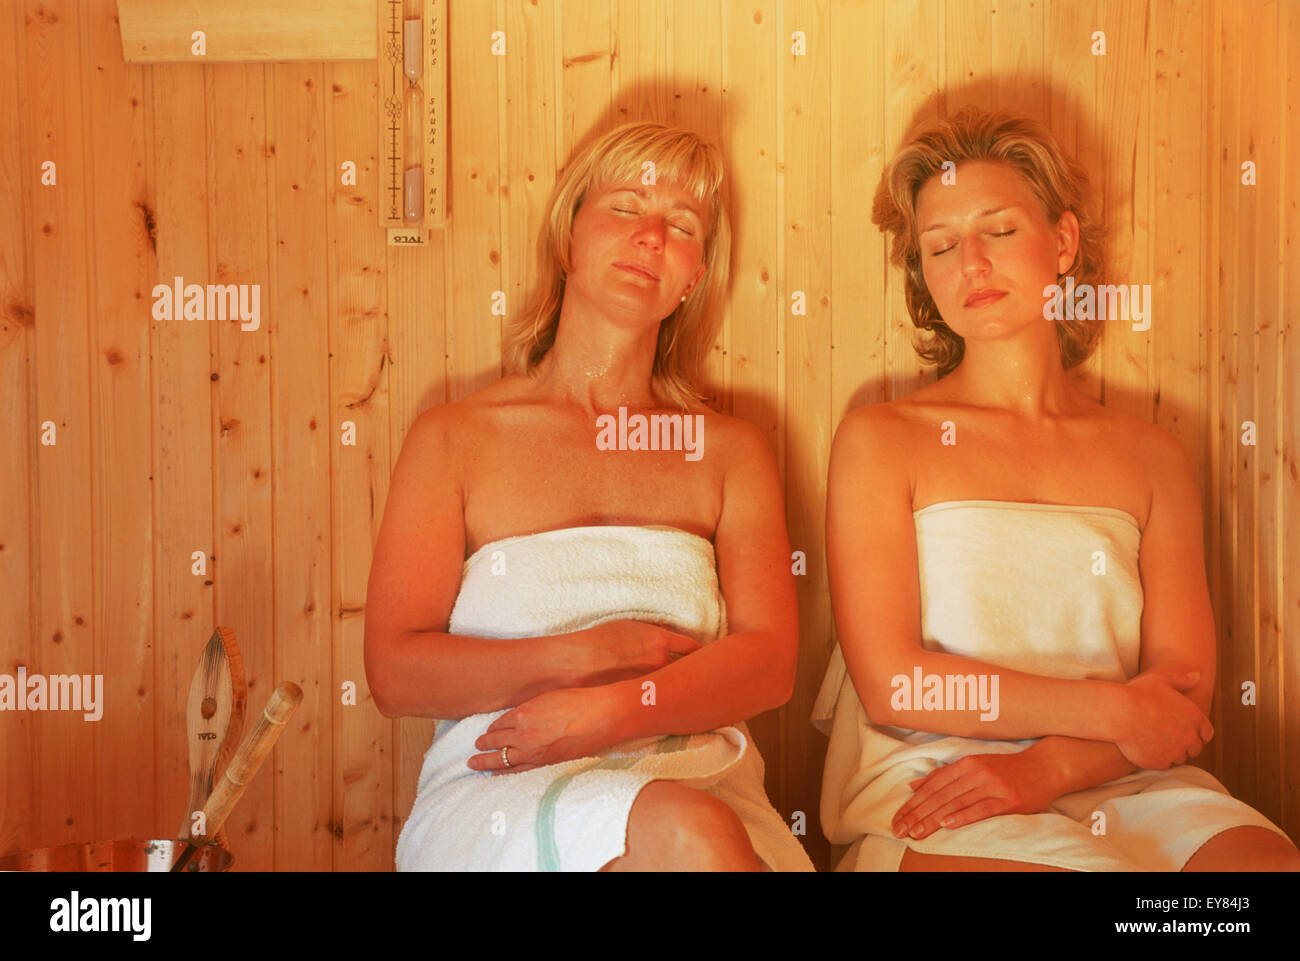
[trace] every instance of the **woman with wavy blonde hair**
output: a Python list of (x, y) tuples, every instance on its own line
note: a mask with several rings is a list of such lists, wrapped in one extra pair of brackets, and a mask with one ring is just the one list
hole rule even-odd
[(632, 122), (593, 140), (563, 171), (550, 200), (536, 295), (506, 337), (506, 377), (462, 401), (428, 410), (412, 426), (397, 464), (375, 553), (367, 598), (366, 667), (374, 702), (385, 715), (440, 719), (396, 853), (400, 870), (812, 870), (810, 861), (764, 793), (763, 766), (743, 720), (789, 700), (796, 670), (797, 618), (779, 476), (773, 457), (757, 428), (704, 407), (696, 386), (701, 360), (712, 346), (728, 274), (730, 231), (719, 193), (723, 172), (719, 151), (687, 130)]
[[(1091, 355), (1101, 333), (1100, 310), (1054, 312), (1060, 289), (1095, 290), (1104, 272), (1100, 230), (1089, 210), (1086, 179), (1041, 125), (969, 108), (908, 140), (889, 164), (877, 192), (873, 220), (892, 237), (921, 356), (938, 368), (940, 379), (900, 399), (851, 411), (836, 433), (828, 481), (827, 549), (838, 643), (813, 714), (831, 740), (823, 780), (822, 821), (830, 841), (852, 845), (839, 870), (1296, 870), (1300, 859), (1284, 833), (1202, 770), (1185, 764), (1214, 734), (1208, 718), (1215, 673), (1215, 636), (1202, 556), (1202, 510), (1194, 471), (1178, 443), (1159, 427), (1108, 410), (1075, 388), (1067, 372)], [(1109, 336), (1133, 336), (1123, 322)]]

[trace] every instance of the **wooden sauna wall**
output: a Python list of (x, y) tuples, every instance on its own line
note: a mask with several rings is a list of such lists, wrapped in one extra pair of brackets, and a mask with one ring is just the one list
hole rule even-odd
[[(181, 827), (186, 790), (182, 707), (199, 651), (216, 623), (235, 629), (248, 671), (250, 712), (284, 679), (302, 685), (305, 702), (227, 827), (240, 869), (388, 870), (433, 722), (383, 719), (366, 695), (361, 645), (368, 569), (391, 471), (407, 429), (419, 412), (488, 385), (500, 375), (500, 319), (490, 312), (494, 290), (518, 310), (530, 282), (542, 203), (570, 149), (591, 132), (634, 117), (684, 123), (723, 143), (736, 236), (731, 300), (709, 374), (718, 407), (761, 425), (784, 466), (791, 544), (809, 557), (799, 588), (803, 648), (794, 700), (753, 721), (778, 812), (807, 814), (806, 846), (821, 869), (830, 863), (817, 812), (825, 740), (806, 720), (834, 637), (824, 561), (824, 481), (833, 431), (849, 408), (901, 396), (928, 380), (908, 343), (904, 298), (868, 209), (883, 162), (911, 122), (974, 102), (1043, 116), (1096, 174), (1117, 233), (1112, 282), (1152, 284), (1156, 309), (1149, 333), (1116, 328), (1079, 378), (1098, 399), (1173, 431), (1197, 465), (1205, 499), (1207, 559), (1221, 647), (1215, 738), (1202, 763), (1295, 836), (1300, 832), (1300, 658), (1289, 656), (1300, 633), (1300, 491), (1296, 329), (1281, 307), (1300, 296), (1298, 187), (1286, 167), (1300, 130), (1300, 6), (1223, 0), (949, 0), (830, 2), (811, 0), (452, 0), (449, 18), (451, 220), (426, 249), (390, 249), (377, 226), (376, 70), (371, 62), (125, 66), (109, 0), (20, 0), (0, 13), (0, 586), (0, 672), (103, 673), (107, 706), (98, 724), (69, 713), (0, 714), (0, 852), (77, 839), (171, 836)], [(262, 325), (151, 319), (151, 287), (178, 275), (193, 283), (262, 284)], [(358, 162), (358, 186), (339, 185), (343, 161)], [(808, 316), (790, 316), (794, 290), (807, 293)], [(341, 704), (343, 682), (359, 684), (359, 706)], [(1258, 446), (1240, 444), (1242, 421), (1257, 424)], [(57, 162), (57, 185), (41, 185), (43, 161)], [(1258, 186), (1240, 184), (1245, 160), (1257, 164)], [(1242, 682), (1257, 684), (1258, 704), (1241, 705)], [(489, 52), (494, 30), (506, 32), (506, 56)], [(1089, 52), (1096, 29), (1106, 31), (1105, 57)], [(356, 424), (357, 446), (340, 443), (344, 421)], [(193, 574), (194, 551), (209, 555), (207, 574)], [(44, 423), (57, 426), (57, 446), (40, 443)]]

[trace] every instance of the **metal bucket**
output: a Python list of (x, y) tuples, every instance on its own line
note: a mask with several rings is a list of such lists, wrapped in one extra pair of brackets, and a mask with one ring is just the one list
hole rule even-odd
[[(0, 871), (103, 872), (168, 872), (184, 846), (183, 842), (172, 840), (153, 840), (119, 839), (109, 841), (74, 843), (20, 852), (0, 857)], [(217, 872), (229, 870), (234, 858), (227, 849), (209, 843), (198, 850), (184, 871)]]

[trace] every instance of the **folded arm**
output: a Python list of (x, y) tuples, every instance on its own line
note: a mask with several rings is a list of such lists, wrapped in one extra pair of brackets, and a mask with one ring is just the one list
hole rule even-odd
[[(746, 422), (729, 419), (725, 433), (706, 454), (726, 458), (722, 506), (714, 541), (720, 587), (725, 600), (729, 634), (650, 674), (608, 686), (613, 714), (612, 723), (620, 739), (706, 731), (746, 719), (786, 703), (792, 694), (797, 664), (798, 634), (797, 605), (780, 478), (774, 458), (760, 431)], [(654, 704), (646, 703), (652, 690)]]
[(409, 430), (392, 477), (369, 578), (366, 602), (364, 657), (369, 690), (380, 713), (390, 717), (411, 716), (453, 719), (511, 707), (547, 691), (595, 684), (597, 663), (580, 633), (502, 641), (447, 633), (446, 628), (460, 586), (466, 545), (462, 490), (452, 436), (469, 415), (442, 406), (422, 413)]
[[(1176, 440), (1154, 426), (1140, 448), (1149, 452), (1148, 475), (1151, 479), (1150, 515), (1142, 534), (1139, 563), (1144, 599), (1141, 627), (1140, 672), (1199, 673), (1199, 682), (1185, 694), (1205, 716), (1210, 714), (1216, 669), (1216, 651), (1213, 616), (1204, 569), (1202, 505), (1193, 467)], [(1031, 748), (1050, 760), (1061, 776), (1057, 796), (1093, 787), (1138, 770), (1114, 744), (1066, 737), (1046, 737)]]

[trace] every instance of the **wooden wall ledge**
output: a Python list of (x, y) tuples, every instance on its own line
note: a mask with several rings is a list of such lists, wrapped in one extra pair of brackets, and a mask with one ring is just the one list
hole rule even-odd
[[(117, 0), (124, 60), (133, 63), (168, 62), (307, 61), (377, 59), (377, 6), (372, 0), (163, 0)], [(206, 54), (198, 57), (193, 51), (195, 30), (205, 32)]]

